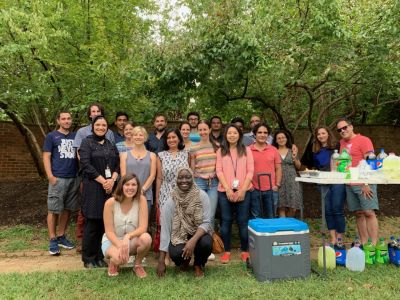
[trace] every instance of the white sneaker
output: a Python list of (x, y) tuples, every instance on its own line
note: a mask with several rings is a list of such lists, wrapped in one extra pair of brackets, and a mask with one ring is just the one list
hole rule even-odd
[(212, 252), (208, 258), (209, 261), (214, 261), (215, 260), (215, 256)]

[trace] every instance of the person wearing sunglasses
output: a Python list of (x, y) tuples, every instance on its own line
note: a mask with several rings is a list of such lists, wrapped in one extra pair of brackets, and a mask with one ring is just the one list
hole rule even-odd
[[(357, 225), (358, 233), (360, 237), (362, 244), (365, 244), (370, 237), (373, 244), (376, 244), (378, 240), (378, 221), (375, 213), (379, 208), (377, 193), (377, 186), (370, 184), (351, 184), (346, 186), (346, 194), (349, 211), (355, 214)], [(336, 124), (337, 132), (339, 133), (341, 138), (340, 143), (340, 152), (345, 148), (352, 157), (352, 167), (357, 167), (360, 161), (367, 158), (368, 154), (375, 151), (373, 145), (369, 138), (360, 134), (355, 133), (351, 121), (346, 118), (340, 118)]]

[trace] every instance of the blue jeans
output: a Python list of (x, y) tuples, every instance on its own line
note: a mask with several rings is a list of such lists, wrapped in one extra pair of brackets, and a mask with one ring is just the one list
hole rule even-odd
[(344, 184), (333, 184), (331, 185), (321, 185), (321, 192), (324, 196), (325, 193), (325, 207), (326, 221), (328, 230), (336, 230), (337, 233), (345, 233), (345, 226), (344, 205), (346, 197), (346, 189)]
[(217, 191), (218, 184), (218, 180), (215, 176), (215, 178), (211, 179), (210, 186), (209, 185), (209, 181), (205, 179), (201, 178), (194, 178), (194, 180), (197, 186), (202, 190), (207, 193), (207, 194), (209, 198), (211, 214), (211, 225), (214, 229), (215, 215), (218, 203), (218, 189)]
[(271, 190), (261, 191), (261, 196), (263, 208), (264, 215), (262, 216), (261, 212), (260, 201), (260, 190), (254, 189), (251, 193), (250, 214), (250, 218), (254, 219), (255, 218), (274, 218), (274, 208), (276, 209), (278, 203), (277, 203), (279, 193)]
[(240, 202), (230, 202), (227, 197), (225, 192), (218, 192), (219, 197), (218, 198), (221, 211), (221, 226), (220, 230), (222, 238), (224, 243), (224, 247), (226, 252), (231, 252), (231, 242), (232, 226), (234, 211), (236, 214), (236, 220), (239, 230), (239, 234), (241, 246), (241, 251), (248, 251), (248, 224), (250, 204), (250, 192), (246, 192), (244, 200)]

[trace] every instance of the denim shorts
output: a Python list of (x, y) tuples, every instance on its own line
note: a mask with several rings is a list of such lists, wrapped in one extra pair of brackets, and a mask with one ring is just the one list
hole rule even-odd
[(104, 243), (103, 241), (101, 247), (104, 257), (106, 257), (106, 252), (108, 249), (112, 244), (109, 240), (105, 240)]
[(78, 178), (57, 178), (55, 186), (49, 183), (48, 188), (48, 197), (47, 201), (48, 207), (48, 211), (52, 213), (59, 214), (65, 210), (76, 211), (78, 202), (78, 194), (79, 186), (80, 182)]

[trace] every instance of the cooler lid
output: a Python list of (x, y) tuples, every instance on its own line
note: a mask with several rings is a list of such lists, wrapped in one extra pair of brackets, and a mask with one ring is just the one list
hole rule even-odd
[(301, 221), (294, 218), (284, 218), (266, 219), (262, 219), (258, 218), (256, 219), (251, 219), (248, 223), (248, 227), (252, 228), (254, 231), (262, 233), (272, 233), (280, 231), (304, 231), (308, 230), (308, 225)]

